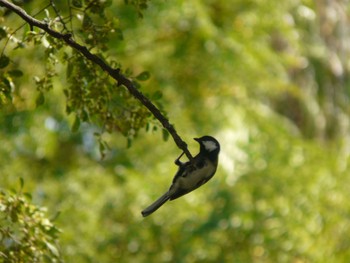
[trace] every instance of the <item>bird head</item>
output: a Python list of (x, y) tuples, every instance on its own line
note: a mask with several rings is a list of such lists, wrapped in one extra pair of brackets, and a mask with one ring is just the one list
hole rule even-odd
[(211, 136), (205, 136), (198, 138), (194, 138), (200, 145), (200, 152), (203, 153), (215, 156), (217, 156), (220, 150), (220, 145), (218, 141), (214, 138)]

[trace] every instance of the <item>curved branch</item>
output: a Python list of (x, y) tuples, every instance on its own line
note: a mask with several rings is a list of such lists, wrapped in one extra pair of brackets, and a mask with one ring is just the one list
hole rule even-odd
[(84, 46), (78, 43), (73, 39), (71, 34), (64, 34), (59, 32), (52, 29), (45, 23), (34, 18), (26, 13), (26, 11), (10, 2), (4, 0), (0, 0), (0, 6), (3, 6), (11, 10), (21, 17), (24, 20), (32, 27), (37, 27), (43, 30), (51, 36), (55, 38), (64, 41), (68, 45), (82, 54), (86, 58), (96, 64), (102, 69), (108, 73), (112, 78), (116, 80), (118, 86), (122, 85), (126, 87), (130, 93), (144, 105), (160, 122), (163, 126), (170, 134), (173, 138), (176, 144), (186, 155), (191, 161), (193, 158), (187, 147), (187, 145), (181, 138), (177, 133), (174, 127), (169, 121), (151, 101), (138, 90), (136, 88), (132, 81), (120, 73), (120, 69), (115, 69), (110, 66), (106, 63), (99, 57), (97, 55), (93, 54)]

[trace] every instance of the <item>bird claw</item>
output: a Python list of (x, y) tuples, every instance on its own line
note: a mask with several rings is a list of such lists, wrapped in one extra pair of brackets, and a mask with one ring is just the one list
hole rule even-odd
[(176, 159), (174, 163), (178, 166), (182, 166), (184, 163), (180, 161), (180, 159), (184, 154), (184, 152), (182, 152), (182, 154)]

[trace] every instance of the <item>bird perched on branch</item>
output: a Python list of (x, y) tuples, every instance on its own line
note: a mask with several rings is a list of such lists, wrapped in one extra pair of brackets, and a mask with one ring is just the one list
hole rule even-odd
[(161, 207), (166, 201), (176, 199), (196, 189), (205, 183), (213, 177), (216, 171), (218, 163), (218, 157), (220, 149), (220, 144), (216, 139), (210, 136), (204, 136), (200, 138), (194, 138), (200, 145), (200, 152), (193, 158), (192, 162), (181, 162), (180, 159), (184, 153), (181, 154), (175, 161), (175, 163), (179, 168), (168, 191), (148, 207), (141, 212), (144, 218), (145, 217), (151, 214)]

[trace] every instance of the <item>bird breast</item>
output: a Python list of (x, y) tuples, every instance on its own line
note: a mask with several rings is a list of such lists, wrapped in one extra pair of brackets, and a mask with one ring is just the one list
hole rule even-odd
[(205, 162), (203, 166), (194, 170), (193, 171), (191, 167), (191, 171), (187, 172), (186, 172), (175, 181), (173, 186), (171, 188), (170, 192), (174, 191), (175, 192), (180, 189), (190, 191), (196, 188), (202, 184), (209, 179), (215, 173), (216, 169), (216, 167), (209, 162)]

